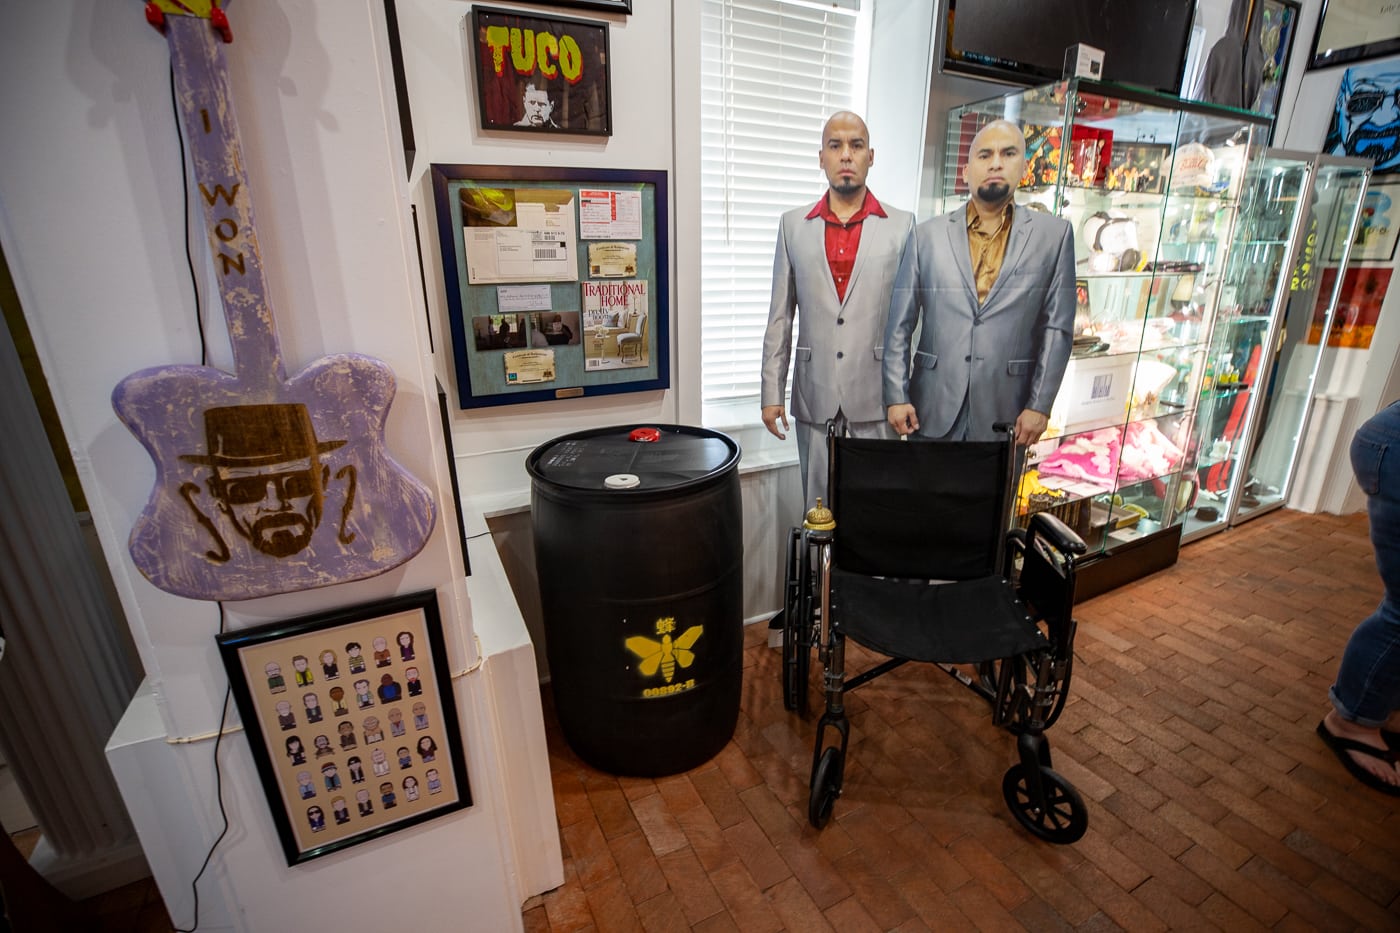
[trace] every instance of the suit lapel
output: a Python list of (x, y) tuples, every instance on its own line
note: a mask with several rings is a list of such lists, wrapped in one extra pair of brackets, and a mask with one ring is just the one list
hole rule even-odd
[(976, 285), (971, 260), (969, 239), (967, 231), (966, 205), (948, 214), (948, 230), (951, 252), (963, 280), (964, 286), (973, 297), (972, 305), (975, 311), (977, 306), (976, 297)]
[[(804, 249), (815, 254), (815, 260), (824, 271), (823, 280), (830, 301), (834, 304), (839, 304), (835, 282), (826, 256), (825, 223), (821, 216), (804, 219), (803, 231), (806, 238)], [(847, 295), (850, 295), (850, 286), (848, 282)]]
[[(878, 227), (870, 221), (879, 219), (878, 214), (868, 214), (861, 222), (861, 240), (855, 249), (855, 262), (851, 263), (851, 276), (846, 285), (846, 297), (841, 298), (841, 307), (845, 307), (855, 288), (855, 280), (860, 279), (861, 273), (861, 266), (865, 266), (865, 258), (874, 247), (868, 244), (872, 234), (879, 235)], [(832, 282), (832, 290), (836, 289), (836, 283)]]
[(873, 213), (866, 216), (863, 222), (857, 252), (847, 285), (845, 297), (841, 302), (843, 307), (855, 290), (856, 282), (865, 263), (865, 257), (873, 250), (878, 251), (879, 247), (870, 243), (872, 238), (881, 236), (884, 232), (881, 223), (884, 219)]
[(1008, 270), (1015, 268), (1030, 237), (1030, 210), (1018, 205), (1013, 211), (1012, 228), (1000, 270), (982, 308), (983, 313), (994, 307), (994, 300), (1007, 277)]

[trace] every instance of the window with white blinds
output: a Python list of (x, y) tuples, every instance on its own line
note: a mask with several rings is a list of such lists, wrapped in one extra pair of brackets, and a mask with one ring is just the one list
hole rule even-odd
[(761, 345), (767, 318), (777, 226), (782, 211), (815, 202), (827, 186), (818, 164), (823, 123), (832, 112), (845, 109), (862, 112), (865, 93), (865, 53), (858, 47), (869, 32), (856, 10), (857, 0), (817, 3), (800, 0), (704, 0), (702, 15), (702, 181), (702, 385), (705, 404), (759, 395)]

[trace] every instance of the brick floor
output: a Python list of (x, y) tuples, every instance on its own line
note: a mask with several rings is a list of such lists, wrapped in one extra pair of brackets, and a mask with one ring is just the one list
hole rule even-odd
[[(764, 626), (746, 631), (743, 701), (735, 737), (715, 759), (685, 774), (652, 780), (607, 776), (581, 763), (560, 737), (544, 692), (555, 793), (566, 862), (566, 885), (526, 903), (523, 924), (530, 931), (637, 930), (840, 931), (978, 929), (1400, 930), (1400, 802), (1356, 784), (1312, 733), (1347, 637), (1381, 595), (1363, 516), (1317, 516), (1282, 511), (1186, 547), (1175, 567), (1082, 604), (1071, 699), (1050, 735), (1056, 769), (1077, 785), (1089, 808), (1090, 831), (1073, 847), (1050, 846), (1024, 833), (1005, 808), (999, 782), (1015, 756), (1013, 738), (991, 726), (985, 702), (929, 665), (906, 665), (849, 695), (852, 733), (844, 793), (824, 831), (806, 821), (808, 768), (817, 713), (801, 718), (781, 706), (778, 652), (767, 647)], [(850, 671), (872, 659), (857, 648), (848, 655)]]

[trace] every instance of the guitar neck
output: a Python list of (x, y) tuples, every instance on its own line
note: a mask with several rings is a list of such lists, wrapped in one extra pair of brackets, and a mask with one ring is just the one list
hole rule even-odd
[(280, 382), (285, 376), (270, 299), (255, 232), (254, 215), (221, 40), (205, 18), (168, 15), (165, 30), (171, 55), (177, 101), (192, 157), (198, 199), (202, 209), (237, 375), (265, 379), (270, 383)]

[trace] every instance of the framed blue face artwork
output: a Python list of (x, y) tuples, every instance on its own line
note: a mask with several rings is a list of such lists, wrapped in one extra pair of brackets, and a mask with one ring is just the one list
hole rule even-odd
[(1400, 57), (1363, 65), (1350, 67), (1344, 72), (1332, 119), (1322, 151), (1329, 154), (1371, 159), (1374, 164), (1374, 175), (1383, 175), (1400, 171)]

